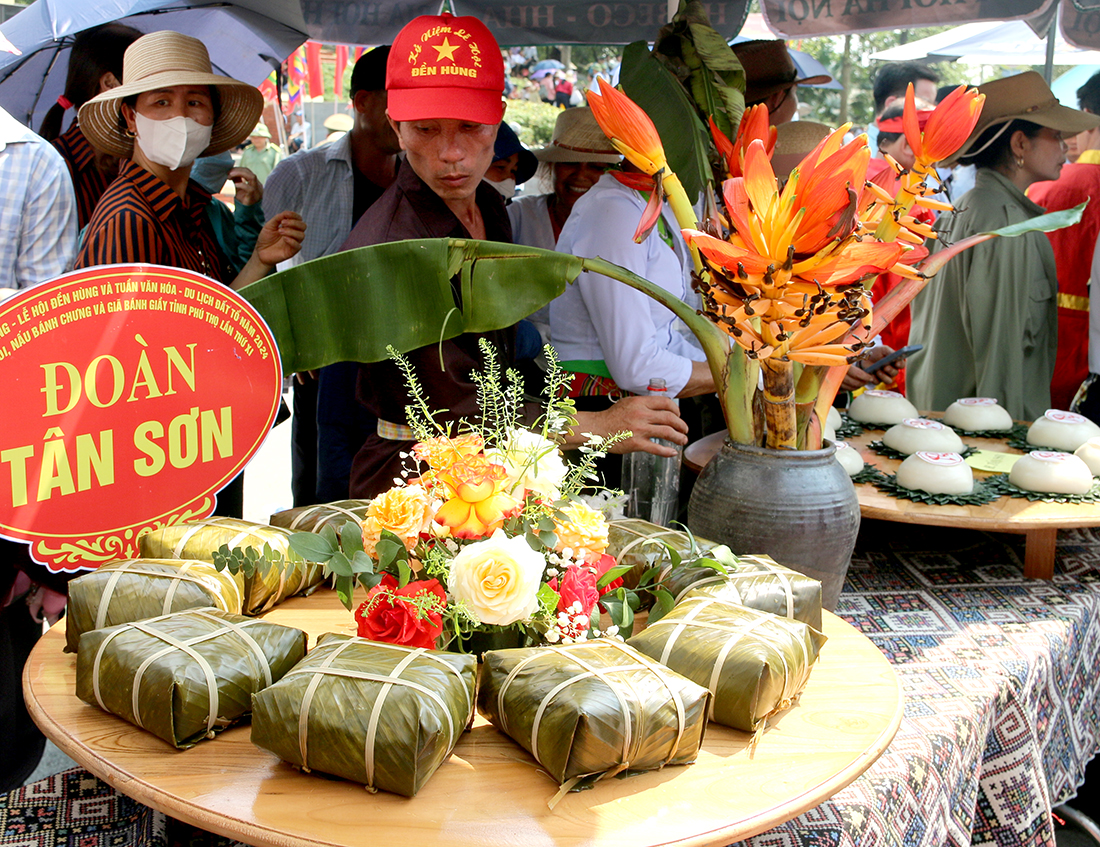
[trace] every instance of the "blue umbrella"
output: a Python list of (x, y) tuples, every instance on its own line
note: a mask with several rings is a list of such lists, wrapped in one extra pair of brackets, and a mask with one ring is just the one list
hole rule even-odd
[(17, 119), (35, 129), (64, 88), (69, 52), (75, 34), (104, 23), (119, 21), (143, 32), (172, 30), (201, 39), (207, 46), (215, 71), (257, 86), (307, 39), (300, 0), (94, 0), (38, 0), (0, 26), (0, 34), (11, 44), (0, 53), (0, 105)]
[(564, 70), (564, 64), (557, 60), (551, 59), (546, 59), (538, 62), (531, 68), (532, 72), (536, 72), (548, 70)]

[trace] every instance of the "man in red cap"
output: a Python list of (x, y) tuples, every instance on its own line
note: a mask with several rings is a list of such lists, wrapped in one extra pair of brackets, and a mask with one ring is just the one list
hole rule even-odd
[[(503, 117), (504, 66), (498, 44), (483, 23), (472, 17), (444, 15), (417, 17), (395, 39), (387, 65), (388, 115), (407, 158), (394, 183), (361, 218), (342, 247), (346, 249), (406, 239), (446, 237), (511, 241), (511, 227), (500, 194), (481, 180), (493, 160), (496, 131)], [(405, 407), (409, 400), (403, 376), (391, 361), (360, 365), (358, 392), (361, 401), (379, 420), (377, 432), (370, 435), (354, 461), (350, 491), (353, 497), (372, 497), (391, 487), (414, 440), (406, 421)], [(408, 354), (431, 408), (448, 411), (436, 420), (470, 418), (477, 415), (476, 390), (469, 373), (484, 366), (477, 341), (485, 335), (506, 365), (514, 358), (515, 328), (480, 334), (466, 334)], [(580, 413), (570, 443), (577, 446), (585, 440), (580, 432), (604, 435), (630, 429), (635, 436), (616, 447), (619, 452), (642, 450), (670, 456), (673, 451), (653, 443), (652, 437), (686, 443), (686, 429), (673, 402), (664, 398), (631, 396), (600, 413)]]

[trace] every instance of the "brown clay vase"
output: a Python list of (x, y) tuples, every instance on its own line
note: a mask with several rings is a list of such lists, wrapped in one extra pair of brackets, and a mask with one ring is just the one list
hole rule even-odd
[(860, 522), (859, 504), (851, 479), (834, 457), (835, 447), (828, 441), (823, 449), (806, 451), (776, 450), (732, 443), (728, 440), (703, 470), (692, 491), (688, 512), (688, 526), (697, 536), (728, 545), (735, 554), (767, 554), (780, 564), (822, 581), (823, 607), (834, 611), (848, 569)]

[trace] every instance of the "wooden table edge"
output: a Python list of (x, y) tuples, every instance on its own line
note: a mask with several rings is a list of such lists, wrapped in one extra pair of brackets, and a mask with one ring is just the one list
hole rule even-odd
[[(28, 712), (40, 729), (63, 752), (91, 773), (120, 792), (142, 804), (181, 821), (229, 838), (279, 847), (343, 847), (343, 842), (288, 833), (278, 829), (210, 810), (200, 803), (172, 794), (148, 781), (111, 766), (109, 761), (90, 747), (69, 735), (60, 724), (45, 711), (34, 696), (30, 696), (32, 663), (29, 659), (24, 667), (22, 683)], [(866, 772), (891, 744), (903, 720), (905, 699), (900, 680), (885, 656), (881, 656), (884, 670), (889, 671), (896, 693), (896, 707), (889, 721), (877, 737), (844, 768), (818, 785), (812, 798), (806, 791), (777, 808), (773, 807), (759, 814), (743, 818), (728, 826), (661, 843), (663, 847), (721, 847), (767, 831), (820, 805)], [(830, 628), (838, 624), (865, 640), (865, 635), (840, 617), (824, 610), (823, 615), (832, 620)], [(55, 627), (64, 629), (63, 620)]]

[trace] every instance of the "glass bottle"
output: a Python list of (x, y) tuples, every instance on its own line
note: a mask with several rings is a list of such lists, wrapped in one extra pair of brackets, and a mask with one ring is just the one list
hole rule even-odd
[[(625, 507), (627, 517), (643, 519), (666, 527), (677, 516), (680, 472), (682, 459), (682, 446), (668, 440), (654, 438), (655, 443), (675, 449), (676, 455), (668, 457), (640, 451), (623, 455), (622, 487), (628, 498)], [(667, 396), (667, 388), (664, 379), (654, 378), (649, 381), (648, 394), (658, 396)]]

